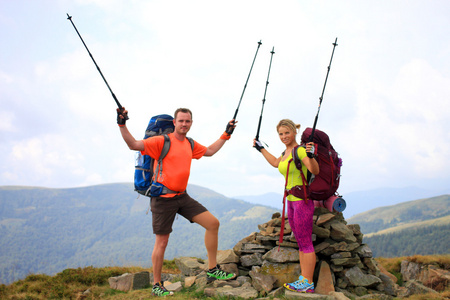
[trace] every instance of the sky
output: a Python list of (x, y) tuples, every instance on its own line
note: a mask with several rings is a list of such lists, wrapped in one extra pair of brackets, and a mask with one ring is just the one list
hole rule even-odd
[[(421, 187), (438, 191), (447, 189), (450, 181), (450, 58), (450, 1), (338, 1), (194, 0), (190, 1), (48, 0), (0, 0), (0, 7), (0, 144), (0, 185), (18, 185), (64, 188), (133, 181), (135, 153), (127, 148), (120, 135), (116, 120), (116, 105), (108, 89), (67, 17), (69, 14), (118, 100), (129, 112), (128, 128), (137, 139), (142, 139), (150, 116), (165, 113), (172, 114), (178, 107), (189, 107), (193, 112), (193, 125), (188, 135), (207, 147), (219, 138), (238, 105), (260, 40), (261, 44), (239, 108), (237, 127), (232, 137), (216, 155), (192, 161), (190, 183), (205, 187), (230, 197), (283, 192), (284, 178), (252, 146), (262, 111), (260, 139), (268, 145), (267, 150), (278, 157), (284, 149), (275, 129), (278, 121), (287, 117), (302, 125), (300, 131), (313, 125), (336, 37), (337, 41), (316, 128), (326, 132), (343, 161), (340, 194), (386, 187)], [(265, 92), (272, 47), (274, 51), (268, 84)]]

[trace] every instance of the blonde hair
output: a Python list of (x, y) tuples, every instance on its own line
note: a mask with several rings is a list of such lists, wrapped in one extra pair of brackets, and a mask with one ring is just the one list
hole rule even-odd
[(285, 127), (289, 128), (291, 130), (296, 134), (297, 134), (299, 129), (300, 129), (301, 125), (299, 124), (295, 124), (292, 120), (288, 119), (283, 119), (277, 124), (276, 128), (278, 133), (280, 127), (284, 126)]

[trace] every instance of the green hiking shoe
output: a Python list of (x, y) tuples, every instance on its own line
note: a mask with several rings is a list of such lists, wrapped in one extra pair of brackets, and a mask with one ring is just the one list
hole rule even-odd
[(207, 273), (207, 279), (208, 283), (213, 281), (216, 280), (229, 280), (234, 278), (237, 276), (233, 273), (229, 273), (225, 271), (221, 270), (219, 265), (215, 265), (217, 266), (213, 268), (208, 270)]
[(169, 291), (164, 287), (163, 282), (164, 281), (162, 281), (153, 285), (152, 291), (152, 295), (155, 296), (172, 296), (174, 293), (170, 291)]

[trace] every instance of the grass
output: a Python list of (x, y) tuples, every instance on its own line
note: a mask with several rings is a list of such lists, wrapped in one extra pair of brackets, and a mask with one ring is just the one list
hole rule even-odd
[[(127, 273), (134, 273), (144, 271), (152, 272), (152, 270), (139, 267), (106, 267), (102, 268), (86, 267), (87, 268), (67, 269), (53, 276), (42, 274), (31, 274), (24, 279), (15, 282), (9, 285), (0, 285), (0, 299), (11, 300), (71, 299), (82, 300), (100, 299), (117, 300), (134, 300), (151, 299), (151, 288), (126, 292), (117, 291), (110, 288), (108, 282), (108, 278), (117, 276)], [(377, 262), (382, 265), (385, 269), (399, 278), (399, 284), (401, 285), (401, 276), (400, 269), (401, 261), (405, 259), (419, 263), (434, 264), (444, 269), (449, 269), (450, 263), (450, 254), (444, 255), (423, 256), (419, 255), (408, 257), (386, 258), (376, 258)], [(169, 299), (177, 300), (198, 299), (208, 299), (223, 300), (229, 298), (219, 297), (210, 298), (204, 295), (203, 292), (195, 292), (195, 286), (177, 293)], [(437, 294), (432, 294), (414, 295), (407, 298), (409, 300), (427, 300), (450, 299), (450, 291), (448, 286), (445, 291)], [(176, 266), (174, 260), (164, 261), (163, 272), (166, 273), (178, 274), (180, 272)]]
[(394, 258), (377, 258), (376, 261), (380, 264), (389, 272), (394, 275), (397, 279), (397, 284), (402, 285), (403, 281), (401, 273), (401, 262), (407, 258), (405, 257), (398, 257)]
[[(108, 278), (118, 276), (127, 273), (134, 273), (144, 271), (153, 271), (139, 267), (106, 267), (102, 268), (86, 267), (85, 268), (67, 269), (53, 276), (42, 274), (31, 274), (24, 279), (15, 282), (9, 285), (0, 285), (0, 299), (20, 299), (33, 300), (48, 299), (143, 299), (151, 294), (151, 290), (147, 289), (142, 292), (136, 291), (137, 296), (134, 298), (130, 298), (129, 294), (115, 290), (109, 288)], [(163, 272), (174, 273), (179, 273), (179, 269), (174, 269), (174, 261), (165, 261), (163, 269)], [(85, 296), (81, 295), (88, 290), (90, 291)]]
[(450, 269), (450, 254), (445, 254), (447, 255), (438, 255), (428, 256), (416, 255), (408, 257), (407, 259), (413, 262), (424, 264), (434, 264), (443, 269)]
[(413, 295), (407, 298), (409, 300), (435, 300), (450, 299), (450, 291), (446, 291), (438, 294), (431, 293), (427, 294)]

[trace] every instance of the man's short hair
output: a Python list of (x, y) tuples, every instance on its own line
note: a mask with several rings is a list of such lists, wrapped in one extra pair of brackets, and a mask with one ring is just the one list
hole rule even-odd
[(177, 109), (176, 110), (174, 114), (174, 119), (178, 118), (177, 117), (177, 114), (180, 112), (185, 113), (189, 113), (191, 117), (192, 120), (192, 113), (190, 109), (186, 108), (179, 108)]

